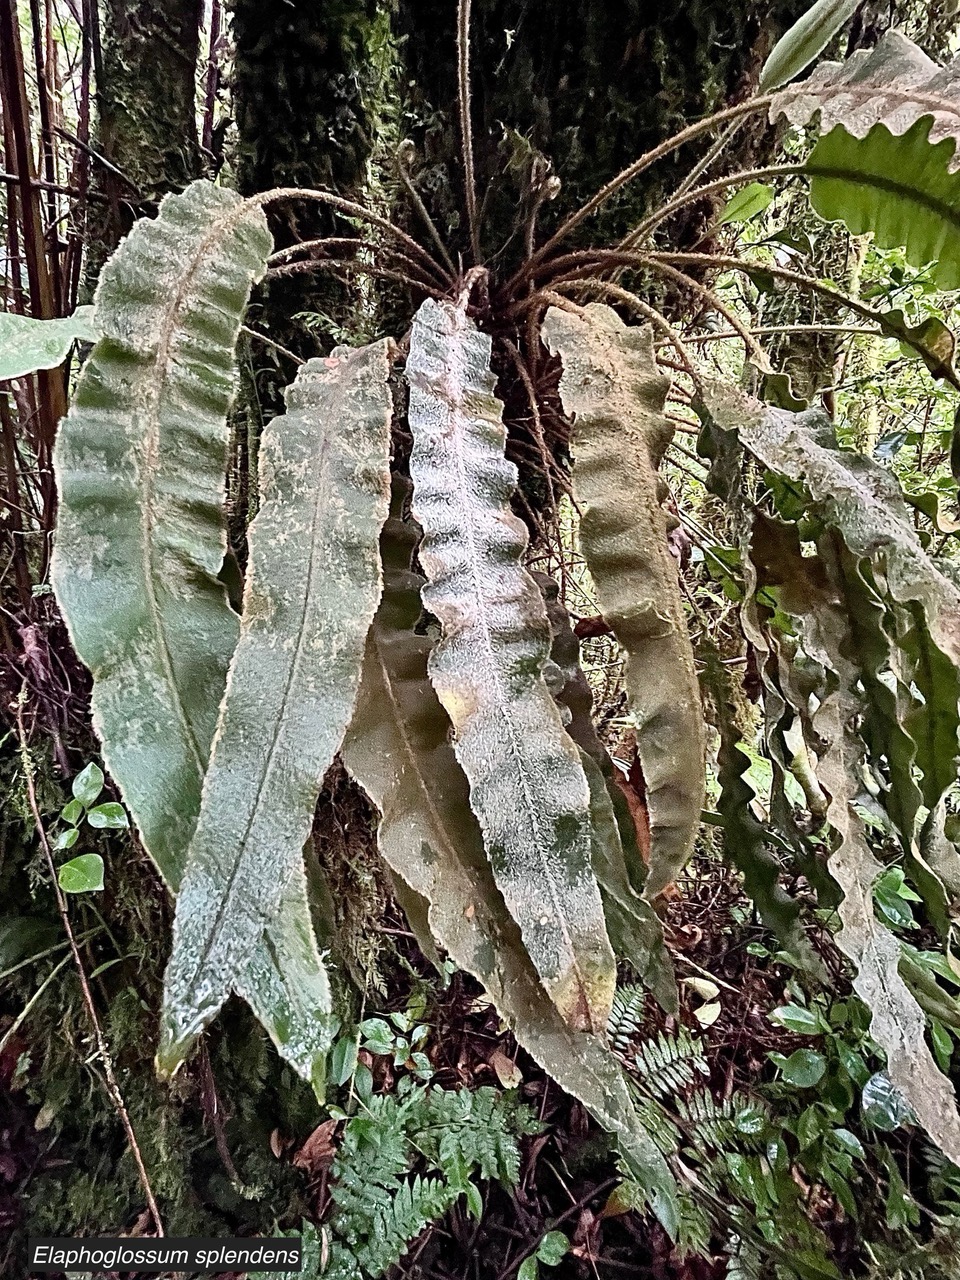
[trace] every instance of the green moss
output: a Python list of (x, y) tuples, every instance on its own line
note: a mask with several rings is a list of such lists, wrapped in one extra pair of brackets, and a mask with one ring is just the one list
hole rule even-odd
[[(278, 1218), (294, 1219), (303, 1211), (301, 1176), (271, 1153), (272, 1130), (302, 1140), (318, 1122), (320, 1111), (310, 1089), (284, 1066), (246, 1008), (236, 1001), (227, 1007), (209, 1039), (210, 1062), (221, 1109), (223, 1134), (239, 1180), (224, 1166), (214, 1139), (199, 1060), (190, 1063), (172, 1087), (159, 1084), (153, 1066), (162, 975), (169, 947), (171, 906), (146, 856), (126, 833), (86, 833), (82, 840), (106, 859), (105, 891), (70, 899), (70, 912), (116, 1073), (168, 1232), (173, 1234), (223, 1236), (244, 1232), (270, 1234)], [(104, 1089), (86, 1010), (72, 962), (64, 966), (25, 1019), (18, 1034), (14, 1058), (1, 1064), (14, 1076), (9, 1105), (34, 1129), (43, 1155), (20, 1192), (24, 1212), (13, 1256), (26, 1235), (115, 1234), (132, 1226), (144, 1210), (144, 1197), (121, 1124)], [(26, 956), (64, 940), (52, 890), (37, 854), (32, 821), (24, 805), (16, 753), (9, 738), (0, 753), (0, 786), (9, 800), (0, 817), (0, 887), (5, 921), (35, 920), (47, 931)], [(64, 948), (10, 976), (0, 990), (0, 1027), (6, 1028), (65, 954)], [(50, 824), (69, 795), (38, 750), (33, 761), (45, 820)]]
[(101, 58), (97, 73), (95, 141), (97, 148), (128, 181), (96, 162), (91, 169), (92, 199), (87, 208), (85, 277), (91, 293), (101, 266), (140, 212), (149, 212), (168, 190), (180, 190), (203, 171), (196, 122), (196, 77), (202, 0), (101, 0)]

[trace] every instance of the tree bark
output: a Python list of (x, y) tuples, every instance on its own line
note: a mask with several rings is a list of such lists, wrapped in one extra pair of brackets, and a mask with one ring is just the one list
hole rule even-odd
[(91, 184), (94, 195), (87, 214), (87, 281), (91, 288), (104, 261), (140, 214), (152, 212), (165, 192), (181, 189), (203, 172), (196, 117), (197, 68), (203, 0), (100, 0), (99, 7), (91, 5), (91, 16), (100, 15), (92, 33), (97, 112), (95, 149), (106, 163), (93, 159)]
[[(295, 1), (276, 6), (259, 0), (232, 0), (232, 31), (235, 53), (232, 88), (237, 131), (236, 186), (245, 196), (279, 187), (325, 188), (346, 195), (361, 195), (371, 143), (364, 98), (369, 68), (368, 47), (379, 17), (376, 0), (338, 0), (334, 3)], [(344, 290), (327, 277), (314, 273), (278, 279), (259, 291), (254, 313), (257, 328), (303, 356), (317, 354), (319, 344), (293, 316), (308, 313), (318, 318), (311, 328), (324, 346), (334, 345), (336, 325), (343, 323)], [(334, 233), (334, 218), (327, 209), (313, 202), (288, 202), (273, 208), (268, 215), (277, 248)], [(276, 380), (268, 376), (259, 391), (275, 409), (278, 398)], [(282, 382), (289, 381), (292, 372), (289, 361), (284, 361)], [(355, 235), (341, 221), (339, 235)]]

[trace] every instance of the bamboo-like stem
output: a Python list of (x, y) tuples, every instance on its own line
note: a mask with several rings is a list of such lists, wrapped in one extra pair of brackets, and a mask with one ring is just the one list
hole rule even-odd
[(480, 250), (473, 148), (470, 91), (470, 32), (471, 0), (458, 0), (457, 19), (458, 91), (460, 121), (463, 152), (466, 207), (474, 265), (480, 265)]
[(222, 21), (222, 9), (221, 0), (211, 0), (210, 23), (206, 68), (204, 77), (203, 110), (201, 138), (201, 145), (205, 152), (211, 154), (213, 131), (213, 120), (215, 111), (217, 91), (220, 77), (218, 55)]

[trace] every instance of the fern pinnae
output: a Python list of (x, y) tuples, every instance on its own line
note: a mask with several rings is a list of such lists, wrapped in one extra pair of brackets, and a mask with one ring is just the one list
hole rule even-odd
[(470, 782), (471, 804), (479, 819), (494, 876), (550, 996), (572, 1025), (590, 1030), (604, 1027), (615, 983), (615, 960), (607, 937), (600, 894), (591, 863), (589, 791), (580, 761), (541, 675), (550, 647), (550, 627), (537, 585), (519, 562), (526, 545), (526, 530), (508, 509), (517, 471), (504, 457), (505, 432), (489, 366), (491, 342), (456, 305), (426, 300), (415, 318), (408, 361), (414, 514), (425, 531), (420, 557), (430, 583), (423, 591), (424, 604), (440, 619), (444, 637), (429, 658), (430, 679), (453, 724), (457, 757)]

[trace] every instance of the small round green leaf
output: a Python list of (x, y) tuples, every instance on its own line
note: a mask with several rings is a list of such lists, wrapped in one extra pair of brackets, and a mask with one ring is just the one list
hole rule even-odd
[(104, 860), (97, 854), (81, 855), (62, 865), (58, 873), (59, 885), (65, 893), (81, 893), (101, 890), (104, 886)]
[(75, 827), (71, 827), (58, 834), (53, 844), (54, 851), (64, 851), (73, 847), (77, 840), (80, 832)]
[(72, 799), (65, 805), (61, 811), (61, 819), (65, 822), (71, 825), (75, 825), (79, 820), (83, 812), (83, 806), (77, 799)]
[(808, 1035), (815, 1035), (820, 1034), (826, 1030), (820, 1017), (817, 1012), (795, 1004), (788, 1004), (771, 1012), (769, 1016), (769, 1020), (797, 1034)]
[(396, 1046), (396, 1036), (388, 1023), (382, 1018), (375, 1017), (366, 1020), (359, 1025), (359, 1030), (363, 1040), (363, 1047), (370, 1052), (380, 1055), (388, 1055), (395, 1052)]
[(817, 1084), (822, 1078), (826, 1069), (826, 1062), (822, 1054), (810, 1049), (798, 1049), (788, 1057), (778, 1060), (782, 1078), (786, 1082), (800, 1088), (807, 1088)]
[(121, 804), (114, 802), (106, 802), (88, 810), (87, 819), (90, 826), (97, 828), (123, 829), (130, 826), (126, 812)]
[(737, 224), (744, 223), (757, 216), (769, 206), (775, 196), (771, 186), (754, 181), (738, 191), (727, 203), (720, 215), (719, 220), (720, 224)]
[(563, 1232), (554, 1230), (547, 1233), (540, 1242), (536, 1254), (538, 1260), (548, 1266), (557, 1266), (570, 1249), (570, 1242), (568, 1238)]
[(539, 1266), (538, 1261), (535, 1255), (531, 1255), (523, 1260), (517, 1272), (517, 1280), (538, 1280), (539, 1274)]
[(104, 782), (104, 776), (101, 770), (95, 763), (91, 762), (74, 778), (72, 785), (72, 793), (75, 798), (85, 809), (93, 805), (102, 790)]

